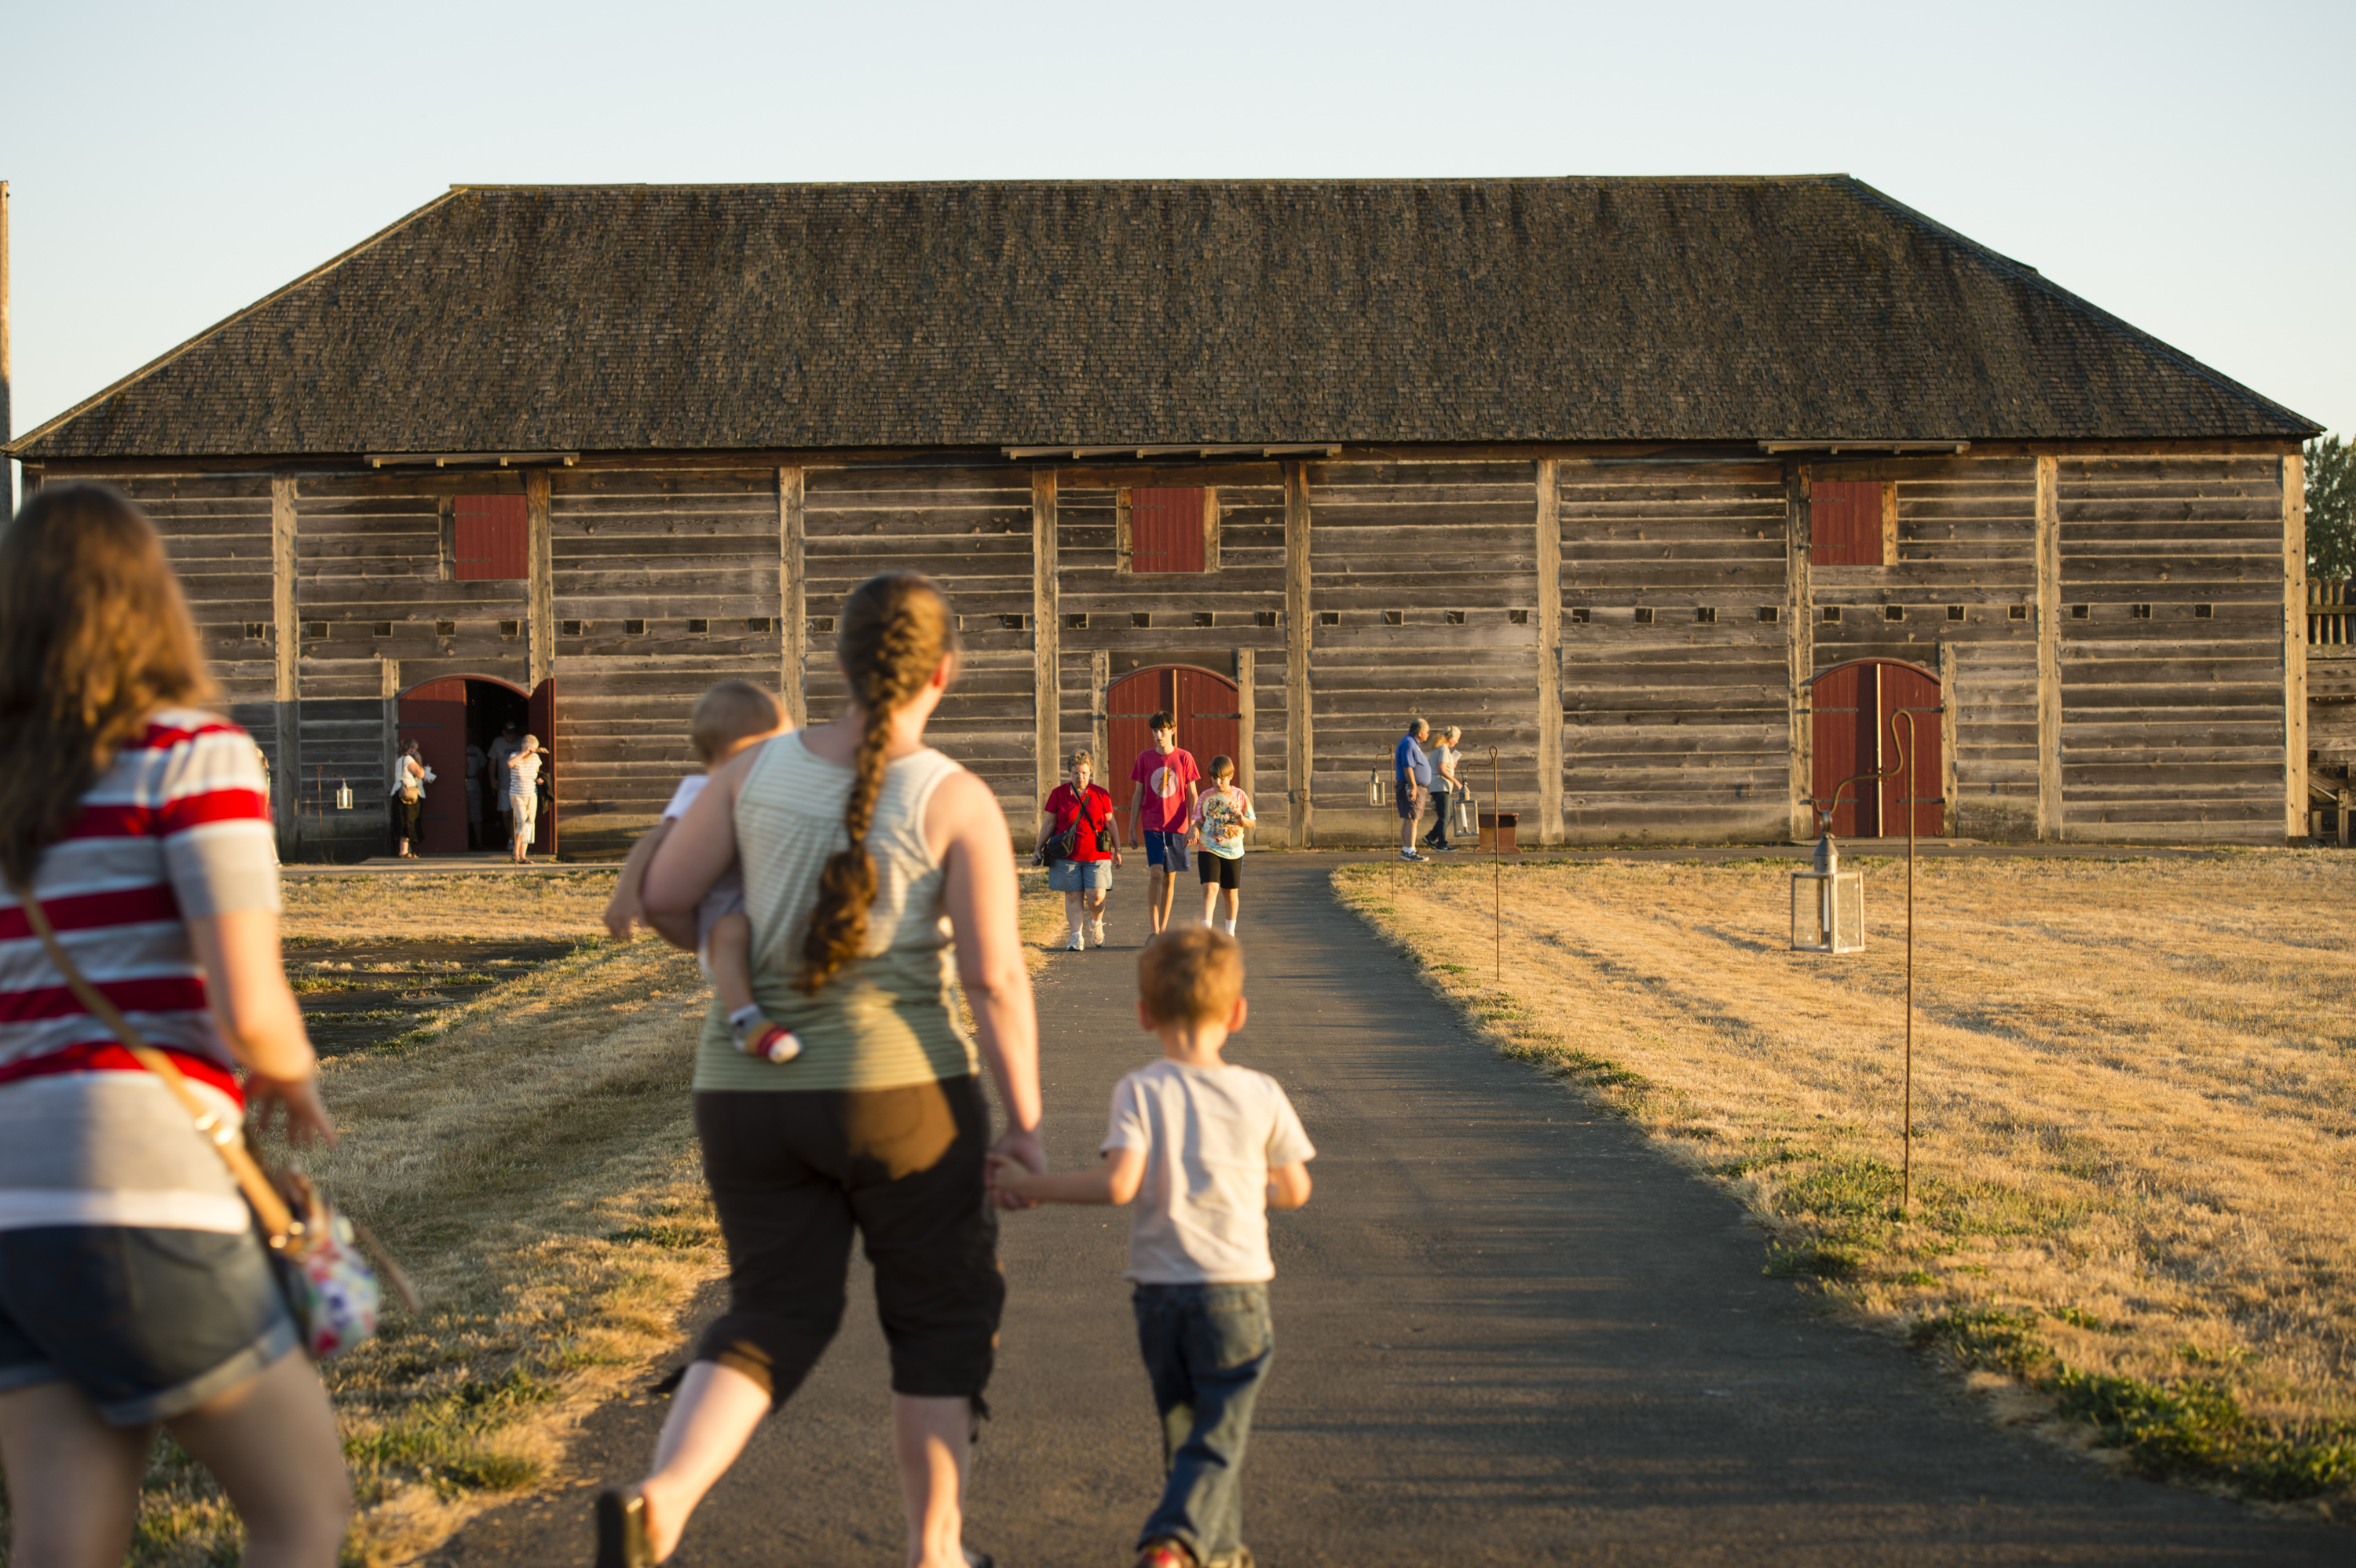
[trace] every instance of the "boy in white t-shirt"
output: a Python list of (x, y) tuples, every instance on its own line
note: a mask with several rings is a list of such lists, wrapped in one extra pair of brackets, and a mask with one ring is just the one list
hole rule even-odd
[(1272, 1359), (1267, 1208), (1299, 1209), (1312, 1193), (1306, 1164), (1315, 1152), (1282, 1089), (1269, 1074), (1223, 1062), (1223, 1045), (1246, 1021), (1241, 949), (1231, 934), (1193, 926), (1154, 937), (1139, 958), (1139, 1021), (1161, 1040), (1164, 1059), (1126, 1075), (1115, 1089), (1101, 1166), (1087, 1171), (1036, 1176), (1009, 1156), (992, 1157), (991, 1183), (997, 1190), (1036, 1201), (1123, 1204), (1140, 1199), (1131, 1229), (1129, 1270), (1141, 1351), (1162, 1424), (1167, 1477), (1163, 1498), (1141, 1531), (1137, 1568), (1250, 1568), (1252, 1557), (1240, 1540), (1240, 1475), (1254, 1404)]
[[(742, 679), (718, 682), (700, 698), (691, 714), (691, 739), (706, 773), (683, 779), (655, 828), (641, 837), (627, 858), (604, 919), (616, 940), (627, 940), (633, 924), (645, 919), (640, 896), (646, 869), (671, 825), (687, 812), (708, 781), (710, 773), (741, 752), (789, 728), (777, 699), (758, 686)], [(738, 1050), (782, 1063), (800, 1054), (800, 1042), (790, 1031), (766, 1019), (754, 999), (751, 980), (751, 928), (744, 908), (741, 870), (733, 865), (698, 905), (698, 961), (728, 1016)]]

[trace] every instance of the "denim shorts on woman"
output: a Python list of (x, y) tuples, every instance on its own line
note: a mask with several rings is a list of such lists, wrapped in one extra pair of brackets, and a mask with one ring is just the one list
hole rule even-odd
[(1112, 886), (1112, 862), (1108, 859), (1085, 861), (1065, 859), (1055, 861), (1050, 869), (1049, 891), (1066, 892), (1109, 890)]
[(57, 1226), (0, 1231), (0, 1393), (61, 1379), (79, 1386), (110, 1424), (128, 1426), (168, 1419), (193, 1410), (249, 1379), (296, 1348), (296, 1331), (260, 1242), (251, 1230), (236, 1234), (150, 1227)]

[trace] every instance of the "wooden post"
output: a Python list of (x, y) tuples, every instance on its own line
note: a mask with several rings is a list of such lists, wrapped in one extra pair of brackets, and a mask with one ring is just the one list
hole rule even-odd
[(1233, 652), (1233, 671), (1237, 682), (1240, 714), (1237, 754), (1236, 759), (1238, 786), (1249, 795), (1255, 791), (1256, 762), (1256, 650), (1240, 647)]
[(1938, 671), (1941, 688), (1942, 774), (1940, 784), (1943, 803), (1942, 827), (1944, 835), (1951, 837), (1958, 836), (1956, 733), (1959, 696), (1957, 688), (1958, 648), (1953, 641), (1942, 641), (1938, 652)]
[(273, 477), (271, 482), (274, 757), (273, 763), (273, 812), (282, 859), (293, 859), (301, 849), (301, 723), (299, 696), (300, 627), (298, 613), (296, 481), (290, 477)]
[[(389, 787), (392, 768), (400, 753), (398, 709), (401, 688), (401, 662), (396, 659), (383, 657), (380, 661), (380, 691), (382, 702), (383, 756), (374, 788), (360, 798), (384, 802), (385, 826), (389, 833), (392, 824)], [(388, 839), (380, 848), (380, 854), (388, 851), (391, 847)]]
[[(9, 182), (0, 179), (0, 446), (13, 438), (12, 384), (12, 354), (9, 203)], [(5, 509), (13, 515), (16, 507), (12, 464), (7, 459), (0, 458), (0, 502), (7, 503)]]
[(1561, 685), (1561, 530), (1558, 500), (1558, 471), (1556, 459), (1539, 459), (1535, 465), (1536, 590), (1537, 593), (1537, 822), (1541, 845), (1558, 845), (1564, 837), (1564, 716)]
[(2295, 453), (2281, 459), (2284, 601), (2283, 646), (2286, 817), (2286, 835), (2294, 839), (2305, 837), (2308, 797), (2307, 590), (2303, 454)]
[(1089, 655), (1090, 706), (1090, 747), (1095, 759), (1097, 782), (1118, 800), (1118, 785), (1111, 780), (1108, 752), (1108, 689), (1111, 683), (1110, 655), (1108, 651), (1098, 650)]
[(1215, 486), (1206, 486), (1203, 492), (1203, 570), (1206, 572), (1216, 572), (1220, 566), (1220, 513), (1219, 492)]
[(1060, 594), (1057, 570), (1057, 475), (1054, 469), (1042, 467), (1033, 471), (1033, 522), (1034, 689), (1034, 788), (1032, 813), (1055, 786), (1059, 773), (1059, 660)]
[(527, 469), (522, 475), (526, 498), (529, 586), (528, 653), (528, 688), (534, 693), (553, 673), (555, 632), (551, 507), (551, 477), (547, 469)]
[(780, 551), (779, 564), (781, 653), (778, 691), (791, 721), (798, 727), (807, 725), (807, 669), (809, 630), (805, 575), (806, 507), (805, 472), (798, 466), (777, 469)]
[(1806, 463), (1786, 464), (1786, 555), (1787, 590), (1784, 612), (1788, 667), (1788, 786), (1791, 837), (1797, 843), (1814, 839), (1817, 824), (1808, 801), (1813, 793), (1813, 716), (1805, 685), (1814, 674), (1814, 611), (1810, 558), (1812, 520), (1809, 490), (1811, 469)]
[(1305, 849), (1313, 847), (1312, 766), (1311, 654), (1312, 644), (1311, 504), (1304, 465), (1295, 459), (1282, 464), (1285, 503), (1287, 789), (1289, 848)]
[(2060, 627), (2062, 592), (2057, 457), (2041, 455), (2036, 459), (2036, 531), (2035, 535), (2038, 751), (2037, 836), (2040, 841), (2059, 841), (2064, 834), (2062, 757), (2062, 699)]

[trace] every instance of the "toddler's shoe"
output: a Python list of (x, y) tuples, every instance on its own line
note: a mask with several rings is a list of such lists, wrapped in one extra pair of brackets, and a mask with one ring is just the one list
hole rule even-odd
[(1182, 1541), (1169, 1539), (1150, 1541), (1141, 1548), (1133, 1568), (1197, 1568), (1196, 1559)]
[(773, 1023), (767, 1027), (749, 1049), (749, 1053), (762, 1057), (774, 1064), (782, 1064), (797, 1058), (803, 1051), (801, 1043), (793, 1032)]

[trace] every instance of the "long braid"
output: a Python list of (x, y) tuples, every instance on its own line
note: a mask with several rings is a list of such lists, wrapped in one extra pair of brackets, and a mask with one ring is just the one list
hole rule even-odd
[(829, 858), (819, 875), (818, 895), (802, 946), (803, 965), (795, 985), (805, 995), (815, 995), (863, 950), (877, 885), (875, 866), (866, 843), (882, 790), (894, 716), (916, 695), (954, 645), (946, 602), (926, 577), (901, 571), (872, 578), (851, 594), (840, 617), (839, 653), (864, 718), (843, 818), (848, 846)]

